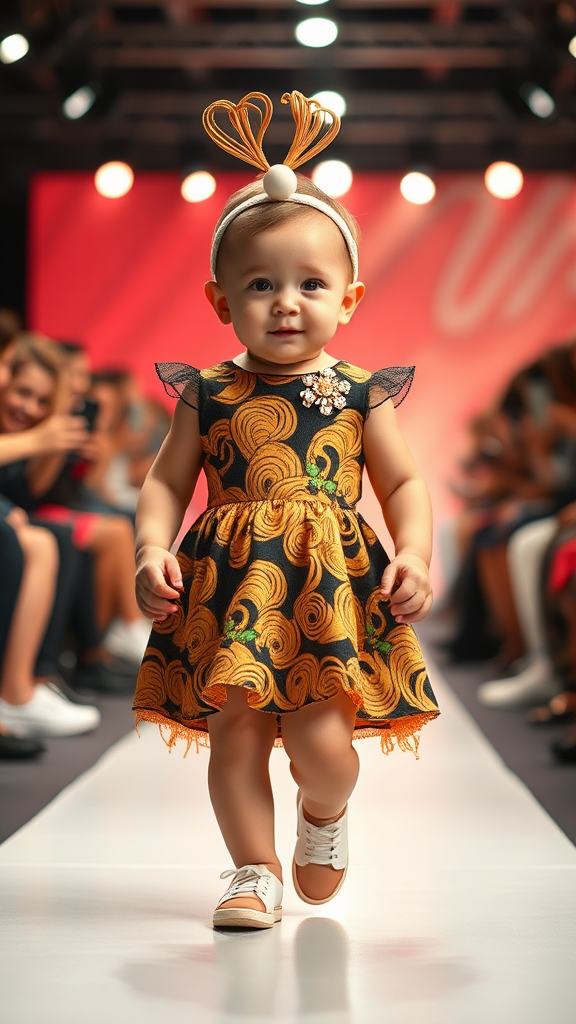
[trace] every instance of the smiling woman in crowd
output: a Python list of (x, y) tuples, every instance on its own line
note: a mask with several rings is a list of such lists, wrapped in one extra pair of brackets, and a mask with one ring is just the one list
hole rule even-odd
[[(47, 678), (38, 678), (36, 666), (40, 646), (53, 609), (59, 566), (58, 545), (56, 539), (47, 529), (30, 523), (26, 512), (0, 493), (0, 554), (3, 569), (0, 598), (0, 758), (29, 757), (37, 755), (43, 748), (37, 737), (70, 735), (89, 731), (99, 724), (100, 714), (97, 708), (73, 703)], [(54, 451), (66, 451), (83, 443), (85, 432), (83, 423), (71, 416), (45, 416), (50, 410), (56, 367), (49, 370), (37, 364), (19, 378), (19, 400), (13, 396), (4, 404), (3, 431), (0, 435), (0, 475), (8, 473), (12, 465), (22, 465), (22, 460), (43, 456)], [(0, 358), (0, 402), (9, 390), (11, 383), (11, 358), (14, 354), (14, 346), (9, 338), (4, 340)], [(31, 416), (45, 421), (26, 431)]]
[[(14, 355), (11, 380), (0, 396), (0, 435), (24, 436), (51, 429), (55, 436), (61, 430), (72, 430), (72, 443), (54, 443), (42, 453), (0, 468), (0, 491), (27, 512), (33, 512), (44, 521), (69, 527), (72, 531), (72, 540), (78, 550), (90, 552), (94, 559), (96, 618), (100, 636), (104, 635), (114, 619), (114, 632), (122, 634), (123, 646), (119, 654), (125, 658), (125, 667), (141, 658), (150, 629), (139, 613), (134, 594), (133, 583), (134, 562), (132, 525), (125, 516), (86, 510), (62, 499), (55, 485), (84, 473), (94, 453), (94, 435), (87, 430), (88, 422), (82, 415), (71, 415), (76, 397), (69, 386), (67, 369), (56, 344), (29, 334), (20, 340)], [(89, 650), (84, 650), (86, 685), (99, 680), (91, 677), (99, 666), (104, 652), (96, 641)]]

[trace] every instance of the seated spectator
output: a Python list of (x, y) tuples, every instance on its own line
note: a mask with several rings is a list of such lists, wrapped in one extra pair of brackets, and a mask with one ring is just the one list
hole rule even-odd
[[(0, 559), (2, 563), (2, 579), (0, 587), (0, 758), (36, 756), (43, 748), (35, 737), (72, 735), (88, 731), (96, 727), (101, 717), (98, 709), (72, 703), (49, 679), (39, 679), (35, 672), (35, 665), (42, 638), (51, 612), (58, 571), (58, 550), (55, 540), (47, 530), (30, 524), (25, 512), (0, 495)], [(70, 417), (62, 417), (56, 422), (30, 432), (23, 442), (7, 436), (0, 436), (0, 466), (16, 457), (33, 456), (52, 450), (53, 445), (64, 446), (82, 443), (85, 431), (80, 423), (70, 423)], [(5, 356), (13, 341), (9, 336), (0, 352), (0, 391), (10, 382), (10, 368)], [(0, 331), (6, 318), (0, 310)]]
[[(508, 707), (528, 705), (545, 700), (544, 704), (532, 708), (528, 715), (529, 721), (538, 725), (570, 720), (576, 712), (576, 502), (561, 511), (558, 515), (524, 527), (512, 539), (509, 546), (510, 571), (519, 615), (530, 656), (526, 668), (510, 678), (486, 683), (479, 687), (478, 698), (487, 707)], [(559, 762), (576, 763), (576, 734), (573, 730), (566, 738), (553, 744), (551, 749)]]
[(143, 481), (170, 427), (170, 417), (159, 403), (143, 398), (134, 381), (126, 371), (115, 369), (106, 369), (95, 374), (90, 396), (98, 406), (98, 431), (106, 437), (106, 443), (102, 446), (101, 457), (94, 462), (87, 479), (88, 485), (100, 500), (115, 508), (134, 514)]
[[(460, 615), (458, 630), (449, 648), (457, 659), (490, 657), (498, 651), (502, 665), (510, 665), (525, 652), (508, 570), (507, 544), (513, 534), (525, 524), (549, 517), (576, 498), (576, 394), (575, 345), (565, 345), (551, 350), (516, 376), (492, 413), (497, 430), (490, 439), (494, 452), (489, 457), (494, 463), (485, 492), (468, 484), (468, 492), (461, 486), (467, 500), (465, 519), (482, 524), (471, 532), (470, 542), (462, 563), (458, 592)], [(477, 449), (476, 462), (482, 456)]]
[[(482, 705), (493, 708), (529, 707), (528, 720), (537, 725), (568, 720), (576, 716), (576, 343), (553, 347), (538, 360), (523, 369), (513, 379), (496, 407), (472, 425), (475, 446), (473, 454), (463, 466), (465, 477), (456, 488), (466, 502), (458, 529), (462, 559), (460, 599), (467, 598), (455, 645), (457, 656), (465, 658), (476, 640), (478, 654), (478, 621), (485, 640), (494, 639), (508, 655), (525, 654), (511, 665), (512, 674), (480, 685), (477, 696)], [(576, 726), (563, 739), (550, 744), (555, 758), (562, 763), (576, 763)], [(467, 637), (462, 627), (463, 621), (471, 628)]]
[[(149, 634), (149, 625), (140, 615), (135, 601), (133, 581), (134, 575), (133, 528), (125, 517), (84, 510), (82, 504), (61, 504), (55, 498), (64, 496), (55, 489), (62, 479), (64, 488), (74, 482), (73, 465), (74, 455), (59, 451), (0, 469), (0, 490), (19, 505), (42, 519), (71, 527), (74, 544), (81, 550), (89, 551), (94, 556), (97, 623), (102, 634), (106, 632), (105, 645), (112, 655), (136, 666), (141, 659)], [(55, 346), (36, 338), (26, 337), (20, 342), (15, 354), (11, 381), (0, 397), (0, 433), (15, 434), (36, 430), (51, 412), (69, 413), (74, 403)], [(86, 437), (81, 447), (76, 449), (81, 459), (90, 460), (90, 439)], [(78, 423), (81, 417), (66, 416)]]

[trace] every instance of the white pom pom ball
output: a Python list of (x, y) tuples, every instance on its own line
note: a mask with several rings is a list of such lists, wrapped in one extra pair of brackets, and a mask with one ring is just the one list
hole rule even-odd
[(297, 178), (295, 172), (285, 164), (278, 164), (270, 167), (263, 177), (262, 182), (264, 189), (269, 197), (273, 200), (279, 201), (286, 200), (297, 190)]

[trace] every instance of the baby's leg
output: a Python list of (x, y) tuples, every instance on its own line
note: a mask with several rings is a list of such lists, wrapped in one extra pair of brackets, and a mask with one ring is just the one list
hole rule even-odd
[[(263, 864), (282, 881), (282, 869), (275, 850), (274, 839), (274, 806), (269, 774), (269, 759), (277, 732), (276, 716), (255, 710), (248, 706), (244, 688), (227, 687), (227, 702), (222, 711), (208, 717), (211, 753), (208, 776), (211, 801), (222, 835), (236, 867), (252, 864)], [(227, 901), (222, 907), (247, 907), (262, 911), (263, 905), (258, 898), (247, 897)]]
[[(290, 759), (290, 770), (303, 795), (303, 810), (305, 818), (313, 824), (322, 825), (335, 821), (342, 815), (347, 801), (355, 786), (359, 768), (358, 756), (351, 742), (355, 720), (355, 708), (349, 697), (343, 692), (333, 698), (306, 706), (298, 711), (282, 716), (282, 733), (285, 749)], [(320, 900), (330, 896), (342, 875), (342, 871), (336, 872), (331, 865), (308, 864), (297, 869), (300, 885), (310, 898)]]

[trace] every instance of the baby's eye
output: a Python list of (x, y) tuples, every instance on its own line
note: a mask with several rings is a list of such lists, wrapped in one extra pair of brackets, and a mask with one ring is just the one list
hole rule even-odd
[(253, 281), (252, 288), (259, 292), (264, 292), (270, 290), (272, 286), (271, 286), (270, 282), (264, 279), (261, 279), (254, 282)]
[(305, 281), (302, 286), (303, 290), (308, 291), (315, 291), (321, 288), (323, 284), (319, 280), (315, 279), (310, 279)]

